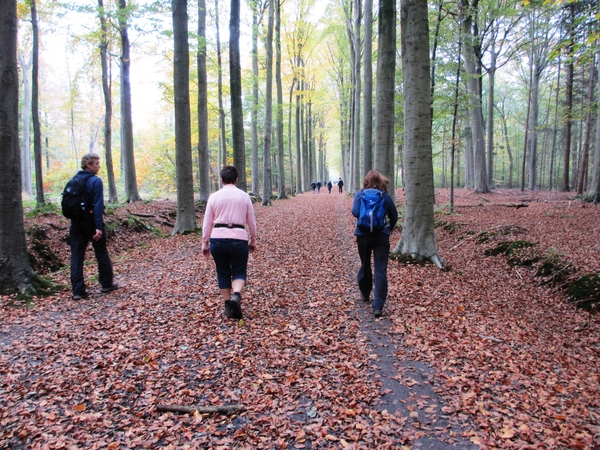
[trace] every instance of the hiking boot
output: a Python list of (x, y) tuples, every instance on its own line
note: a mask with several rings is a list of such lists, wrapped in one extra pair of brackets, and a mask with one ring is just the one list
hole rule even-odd
[(234, 293), (229, 300), (225, 301), (225, 314), (227, 318), (240, 319), (242, 318), (241, 301), (241, 297), (239, 293)]
[(108, 287), (102, 287), (101, 290), (102, 293), (107, 293), (118, 289), (118, 287), (119, 287), (117, 283), (113, 283)]
[(370, 303), (370, 300), (369, 295), (365, 295), (362, 293), (361, 292), (361, 297), (362, 301), (366, 303)]
[(376, 318), (380, 318), (382, 315), (382, 310), (377, 309), (375, 310), (374, 311), (374, 317)]
[(84, 293), (80, 294), (73, 294), (72, 298), (74, 301), (78, 301), (84, 299), (86, 299), (88, 295), (86, 294), (88, 293)]

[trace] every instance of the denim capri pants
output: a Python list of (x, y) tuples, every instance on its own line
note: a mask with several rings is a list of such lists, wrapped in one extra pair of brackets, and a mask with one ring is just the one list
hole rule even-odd
[(236, 239), (216, 239), (210, 238), (210, 251), (216, 266), (218, 283), (219, 289), (230, 289), (232, 286), (232, 280), (241, 279), (246, 281), (247, 275), (246, 276), (249, 251), (248, 241)]

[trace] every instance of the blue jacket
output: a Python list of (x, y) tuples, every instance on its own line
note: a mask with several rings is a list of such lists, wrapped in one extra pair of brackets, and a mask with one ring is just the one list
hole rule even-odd
[[(87, 180), (86, 185), (86, 197), (93, 212), (94, 224), (96, 229), (104, 230), (103, 225), (104, 204), (103, 195), (103, 181), (97, 176), (92, 174)], [(92, 172), (80, 170), (76, 176), (81, 176)]]
[[(389, 221), (385, 228), (377, 234), (390, 236), (392, 230), (395, 226), (398, 220), (398, 212), (390, 195), (386, 192), (383, 193), (386, 214), (389, 220)], [(363, 192), (362, 190), (355, 195), (351, 211), (354, 217), (358, 218), (360, 214), (360, 207), (361, 203), (360, 199)], [(354, 235), (359, 236), (365, 234), (355, 227)]]

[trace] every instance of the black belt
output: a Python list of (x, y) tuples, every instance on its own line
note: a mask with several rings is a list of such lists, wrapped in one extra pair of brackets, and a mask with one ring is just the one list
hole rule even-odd
[(239, 228), (244, 229), (245, 227), (244, 225), (236, 224), (231, 224), (233, 223), (226, 224), (221, 223), (217, 224), (214, 224), (213, 227), (216, 228)]

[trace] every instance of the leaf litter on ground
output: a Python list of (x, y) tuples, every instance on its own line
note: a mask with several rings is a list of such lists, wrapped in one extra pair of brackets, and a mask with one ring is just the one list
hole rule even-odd
[[(505, 256), (485, 256), (485, 250), (501, 240), (521, 238), (564, 257), (576, 272), (599, 273), (600, 225), (598, 208), (571, 200), (564, 194), (503, 191), (482, 195), (458, 189), (455, 215), (444, 214), (449, 191), (439, 190), (436, 196), (438, 219), (454, 225), (435, 228), (439, 252), (451, 269), (443, 272), (431, 265), (407, 265), (389, 261), (389, 294), (383, 318), (377, 321), (369, 314), (369, 306), (359, 301), (354, 279), (358, 268), (349, 195), (308, 193), (265, 207), (255, 206), (259, 229), (258, 251), (250, 257), (248, 286), (243, 296), (244, 321), (228, 321), (223, 315), (213, 263), (200, 257), (200, 235), (157, 237), (120, 227), (109, 244), (121, 289), (103, 296), (94, 282), (95, 264), (85, 265), (91, 298), (75, 303), (67, 292), (37, 301), (33, 309), (7, 307), (10, 298), (2, 297), (0, 332), (0, 448), (409, 448), (432, 436), (450, 446), (467, 443), (487, 448), (594, 448), (600, 444), (599, 320), (568, 303), (563, 289), (540, 282), (532, 267), (509, 265)], [(215, 406), (241, 404), (247, 410), (232, 416), (156, 412), (156, 404)], [(57, 216), (29, 219), (48, 226), (48, 243), (64, 261), (68, 261), (68, 248), (61, 238), (67, 223)], [(384, 378), (394, 378), (408, 390), (405, 410), (381, 410), (382, 398), (390, 394)], [(165, 218), (174, 205), (165, 202), (129, 204), (127, 213), (118, 208), (115, 214), (141, 213)], [(386, 336), (390, 363), (374, 351), (365, 324)], [(424, 378), (418, 380), (407, 361), (416, 361), (432, 369)], [(68, 284), (68, 270), (53, 273), (54, 280)], [(486, 243), (469, 237), (492, 230)], [(434, 392), (426, 395), (418, 388), (429, 383)], [(168, 233), (168, 226), (158, 220), (154, 225)], [(397, 204), (403, 204), (403, 191), (396, 191)], [(401, 236), (393, 232), (392, 247)]]

